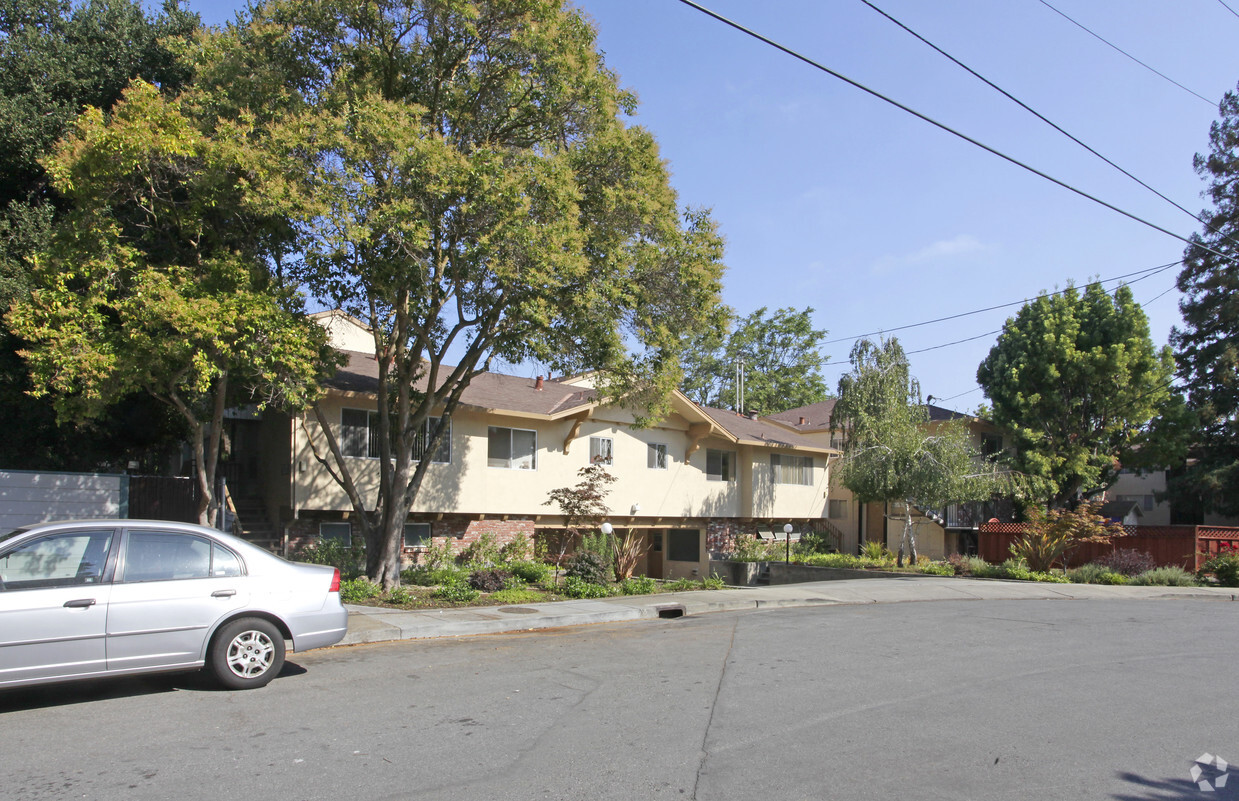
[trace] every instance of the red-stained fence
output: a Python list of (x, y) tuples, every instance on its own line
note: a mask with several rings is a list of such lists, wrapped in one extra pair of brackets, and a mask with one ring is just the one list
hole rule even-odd
[[(1079, 566), (1104, 556), (1118, 549), (1130, 549), (1149, 553), (1158, 565), (1175, 565), (1194, 572), (1210, 557), (1224, 550), (1239, 550), (1239, 527), (1190, 526), (1122, 526), (1124, 533), (1113, 538), (1109, 544), (1097, 543), (1084, 543), (1071, 552), (1068, 557), (1071, 566)], [(1023, 535), (1024, 525), (1016, 523), (985, 523), (980, 526), (978, 537), (978, 555), (990, 563), (1001, 563), (1010, 557), (1010, 547)]]

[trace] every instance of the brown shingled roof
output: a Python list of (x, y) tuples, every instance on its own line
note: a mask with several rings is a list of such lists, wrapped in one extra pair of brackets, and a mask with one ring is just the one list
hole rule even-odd
[(740, 442), (818, 451), (830, 450), (818, 442), (789, 431), (785, 427), (774, 424), (763, 418), (752, 419), (733, 411), (708, 407), (698, 407), (707, 416)]
[[(462, 394), (461, 404), (472, 408), (534, 416), (559, 417), (584, 409), (595, 402), (595, 392), (591, 389), (544, 379), (542, 390), (537, 389), (535, 379), (487, 372), (474, 378)], [(372, 355), (358, 352), (345, 352), (349, 360), (326, 384), (330, 388), (342, 391), (375, 394), (378, 389), (378, 364)], [(425, 389), (424, 378), (418, 388)]]
[[(769, 415), (769, 418), (789, 426), (798, 431), (816, 431), (830, 428), (830, 419), (837, 399), (832, 398), (824, 401)], [(805, 418), (805, 424), (800, 423), (801, 418)]]

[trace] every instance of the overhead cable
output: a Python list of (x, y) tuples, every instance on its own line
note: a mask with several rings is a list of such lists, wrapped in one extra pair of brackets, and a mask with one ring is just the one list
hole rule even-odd
[(1213, 227), (1202, 217), (1167, 196), (1102, 154), (1007, 91), (956, 58), (869, 0), (860, 1), (920, 41), (1027, 111), (1052, 128), (1127, 177), (1203, 225), (1215, 234), (1229, 238)]
[[(869, 332), (864, 334), (827, 340), (820, 344), (824, 345), (855, 340), (877, 335), (914, 328), (1014, 306), (1028, 304), (1029, 298), (1019, 300), (915, 323)], [(1165, 264), (1132, 272), (1118, 276), (1089, 282), (1084, 285), (1085, 288), (1092, 285), (1102, 285), (1135, 276), (1142, 276), (1127, 283), (1131, 284), (1179, 265), (1181, 261), (1176, 261)], [(1058, 290), (1047, 295), (1052, 296), (1060, 294), (1068, 290)]]
[(1233, 14), (1239, 18), (1239, 13), (1233, 8), (1226, 3), (1225, 0), (1217, 0), (1221, 5)]
[(897, 108), (1021, 168), (1108, 209), (1159, 232), (1188, 244), (1197, 246), (1227, 261), (1235, 261), (1232, 257), (1200, 242), (1178, 234), (1088, 193), (1025, 163), (922, 113), (814, 60), (707, 8), (692, 0), (678, 0), (683, 4), (693, 8), (733, 28)]
[(1190, 89), (1159, 71), (1112, 43), (1052, 5), (1045, 0), (1038, 0), (1044, 5), (1067, 20), (1123, 55), (1169, 82), (1200, 99), (1216, 109), (1217, 103)]

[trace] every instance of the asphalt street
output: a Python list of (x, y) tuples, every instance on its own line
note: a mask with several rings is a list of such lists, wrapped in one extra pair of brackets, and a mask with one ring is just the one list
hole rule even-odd
[(220, 692), (195, 675), (115, 681), (0, 693), (0, 751), (4, 756), (3, 799), (207, 799), (254, 797), (281, 799), (942, 799), (1239, 799), (1239, 776), (1205, 765), (1198, 777), (1221, 789), (1205, 793), (1191, 777), (1195, 759), (1207, 755), (1239, 760), (1239, 604), (1217, 600), (1022, 600), (876, 604), (729, 612), (468, 638), (380, 643), (296, 654), (282, 676), (262, 691)]

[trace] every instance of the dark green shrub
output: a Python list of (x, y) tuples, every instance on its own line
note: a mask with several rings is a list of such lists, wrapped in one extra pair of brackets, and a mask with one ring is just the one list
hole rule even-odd
[(1227, 587), (1239, 587), (1239, 552), (1232, 550), (1227, 550), (1207, 560), (1201, 568), (1197, 576), (1202, 581), (1207, 580), (1210, 575), (1215, 579), (1220, 586)]
[(295, 551), (292, 557), (293, 561), (333, 566), (339, 569), (343, 580), (357, 578), (365, 573), (365, 545), (359, 541), (348, 547), (337, 540), (317, 539)]
[(657, 582), (653, 579), (646, 576), (637, 576), (626, 579), (619, 585), (618, 590), (621, 595), (639, 595), (652, 594), (657, 590), (658, 586)]
[(551, 580), (553, 572), (551, 567), (543, 562), (531, 561), (519, 561), (507, 564), (508, 570), (515, 576), (530, 584), (538, 584), (545, 585)]
[(610, 560), (606, 559), (600, 554), (594, 551), (583, 550), (573, 555), (567, 562), (565, 572), (566, 576), (580, 579), (588, 583), (605, 586), (608, 582), (611, 572)]
[(435, 598), (455, 603), (460, 603), (472, 601), (478, 598), (480, 594), (476, 589), (472, 588), (462, 574), (456, 573), (448, 577), (433, 594)]
[(1128, 577), (1103, 564), (1097, 563), (1091, 563), (1069, 570), (1066, 575), (1071, 582), (1084, 584), (1120, 585), (1128, 583)]
[(473, 570), (468, 579), (468, 583), (473, 589), (483, 592), (496, 592), (505, 588), (506, 580), (512, 576), (508, 571), (492, 569)]
[(599, 584), (587, 581), (577, 576), (566, 576), (560, 587), (560, 592), (567, 597), (576, 598), (599, 598), (608, 597), (611, 593), (607, 587)]
[(509, 563), (528, 560), (531, 557), (532, 549), (529, 538), (522, 534), (518, 534), (510, 541), (501, 547), (500, 552), (501, 561)]
[(487, 567), (497, 564), (502, 560), (500, 547), (494, 534), (486, 531), (480, 535), (478, 539), (466, 546), (456, 557), (456, 562), (461, 565), (467, 565)]
[(363, 577), (342, 581), (340, 585), (340, 598), (343, 603), (361, 603), (379, 597), (382, 593), (382, 588)]

